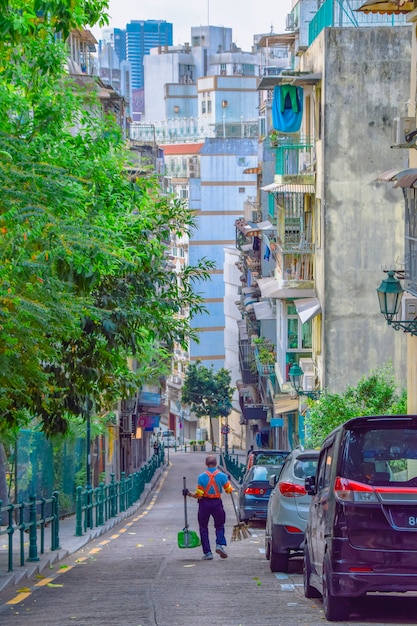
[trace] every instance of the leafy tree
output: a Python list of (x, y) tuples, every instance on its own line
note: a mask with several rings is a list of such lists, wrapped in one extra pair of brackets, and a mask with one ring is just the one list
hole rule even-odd
[(215, 372), (213, 367), (207, 368), (198, 361), (189, 365), (187, 371), (182, 389), (182, 403), (189, 404), (193, 413), (198, 417), (208, 417), (210, 426), (210, 438), (212, 443), (214, 443), (213, 427), (212, 419), (228, 416), (232, 407), (231, 402), (233, 394), (233, 389), (230, 385), (231, 379), (230, 373), (227, 369), (222, 368)]
[(326, 391), (320, 397), (318, 401), (310, 403), (307, 425), (308, 429), (308, 440), (307, 445), (314, 447), (319, 447), (324, 439), (334, 428), (353, 417), (369, 415), (398, 415), (407, 413), (407, 400), (405, 388), (399, 391), (393, 373), (393, 366), (389, 364), (381, 369), (373, 371), (367, 376), (362, 377), (356, 387), (348, 387), (343, 394), (332, 394)]
[[(165, 369), (172, 342), (186, 343), (193, 334), (187, 321), (176, 314), (186, 305), (192, 316), (203, 311), (202, 299), (193, 292), (194, 281), (208, 279), (209, 262), (185, 268), (179, 277), (167, 270), (166, 257), (171, 235), (190, 231), (194, 226), (193, 217), (182, 204), (162, 194), (156, 178), (137, 179), (129, 174), (129, 156), (120, 130), (111, 119), (101, 119), (92, 81), (84, 88), (77, 88), (65, 70), (66, 49), (56, 36), (57, 28), (65, 35), (73, 28), (100, 21), (106, 2), (98, 0), (65, 0), (33, 3), (16, 0), (2, 5), (0, 56), (0, 233), (0, 415), (0, 436), (5, 436), (35, 416), (45, 434), (66, 433), (70, 416), (85, 415), (89, 405), (99, 414)], [(135, 358), (139, 364), (138, 372), (130, 371), (127, 358)]]

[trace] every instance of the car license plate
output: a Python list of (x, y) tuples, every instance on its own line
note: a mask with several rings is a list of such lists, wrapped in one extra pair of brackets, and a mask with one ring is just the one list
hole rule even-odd
[(403, 529), (417, 530), (417, 508), (411, 507), (396, 507), (390, 509), (390, 514), (393, 526)]

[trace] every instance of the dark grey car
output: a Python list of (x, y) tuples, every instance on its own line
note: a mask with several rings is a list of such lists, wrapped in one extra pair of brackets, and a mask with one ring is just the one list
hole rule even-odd
[(322, 595), (325, 616), (330, 621), (345, 621), (349, 616), (351, 598), (362, 596), (369, 592), (397, 592), (417, 591), (417, 415), (362, 417), (351, 419), (328, 435), (321, 448), (316, 479), (306, 479), (306, 490), (312, 497), (306, 532), (304, 562), (304, 591), (307, 598)]

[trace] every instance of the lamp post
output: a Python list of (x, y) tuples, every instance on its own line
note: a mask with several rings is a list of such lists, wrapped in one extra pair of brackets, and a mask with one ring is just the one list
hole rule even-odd
[(396, 330), (401, 330), (412, 335), (417, 336), (417, 319), (407, 320), (400, 320), (396, 319), (399, 312), (404, 291), (399, 280), (395, 276), (395, 270), (389, 270), (387, 278), (383, 279), (380, 285), (377, 289), (377, 293), (381, 312), (384, 316), (389, 326)]
[(302, 382), (304, 374), (303, 370), (301, 368), (298, 364), (293, 364), (289, 372), (289, 376), (291, 385), (299, 397), (300, 396), (306, 396), (312, 399), (317, 400), (321, 394), (321, 390), (315, 390), (307, 391), (303, 390), (302, 386)]

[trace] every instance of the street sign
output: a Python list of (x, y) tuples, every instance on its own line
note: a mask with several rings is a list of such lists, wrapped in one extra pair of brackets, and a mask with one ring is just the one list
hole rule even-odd
[(229, 434), (230, 432), (230, 427), (228, 426), (223, 426), (221, 430), (221, 434), (226, 435), (224, 434)]

